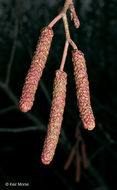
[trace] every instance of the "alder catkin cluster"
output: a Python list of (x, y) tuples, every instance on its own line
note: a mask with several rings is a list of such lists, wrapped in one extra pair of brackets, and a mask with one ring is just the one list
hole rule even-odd
[(19, 104), (20, 110), (23, 112), (27, 112), (32, 108), (35, 97), (36, 89), (37, 91), (38, 84), (43, 72), (47, 59), (51, 45), (52, 39), (54, 35), (52, 28), (57, 21), (63, 18), (64, 25), (66, 37), (65, 47), (64, 48), (63, 55), (60, 67), (60, 69), (56, 71), (56, 77), (55, 75), (54, 85), (52, 105), (51, 109), (50, 116), (47, 133), (45, 140), (43, 149), (41, 157), (43, 164), (49, 164), (53, 158), (58, 141), (59, 136), (62, 122), (63, 118), (63, 115), (65, 104), (66, 93), (67, 75), (63, 70), (66, 59), (69, 44), (71, 44), (73, 48), (72, 54), (72, 58), (74, 65), (74, 73), (76, 84), (76, 90), (80, 114), (83, 124), (86, 129), (91, 130), (95, 127), (95, 122), (90, 102), (89, 86), (87, 73), (84, 56), (80, 51), (78, 51), (77, 47), (70, 37), (69, 26), (68, 24), (66, 12), (69, 7), (70, 10), (71, 18), (74, 22), (75, 27), (79, 29), (80, 23), (78, 16), (75, 11), (74, 4), (72, 0), (66, 0), (63, 9), (59, 15), (53, 19), (53, 21), (46, 27), (41, 30), (41, 34), (39, 38), (34, 56), (32, 60), (31, 65), (26, 76)]
[(81, 119), (82, 119), (83, 124), (86, 129), (91, 130), (95, 127), (95, 121), (93, 113), (91, 106), (90, 99), (89, 84), (88, 79), (87, 70), (85, 62), (84, 54), (81, 51), (77, 50), (73, 50), (72, 53), (72, 58), (74, 70), (75, 81), (76, 85), (76, 92), (78, 103), (79, 110)]
[(63, 118), (63, 114), (65, 105), (66, 91), (67, 78), (67, 74), (65, 72), (58, 70), (57, 69), (54, 82), (53, 99), (52, 104), (49, 121), (47, 135), (45, 139), (43, 150), (41, 158), (42, 158), (42, 162), (45, 164), (49, 164), (51, 161), (54, 155), (55, 150), (57, 145), (60, 132), (62, 122)]
[(38, 85), (38, 83), (42, 75), (43, 70), (45, 66), (46, 62), (49, 52), (52, 40), (54, 34), (52, 29), (48, 27), (46, 27), (41, 30), (41, 35), (37, 44), (36, 50), (34, 56), (32, 60), (31, 65), (27, 74), (23, 88), (22, 93), (20, 100), (20, 109), (22, 112), (26, 112), (30, 110), (32, 107), (34, 100), (35, 95)]

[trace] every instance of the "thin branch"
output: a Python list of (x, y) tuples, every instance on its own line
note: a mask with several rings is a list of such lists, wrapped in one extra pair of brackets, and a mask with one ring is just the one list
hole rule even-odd
[(64, 49), (61, 63), (60, 68), (61, 71), (63, 71), (65, 63), (68, 50), (69, 44), (68, 40), (66, 40)]
[(16, 20), (14, 21), (16, 21), (15, 25), (14, 36), (14, 40), (11, 52), (10, 58), (8, 64), (7, 72), (6, 75), (6, 79), (5, 83), (8, 84), (10, 79), (11, 69), (13, 62), (16, 49), (17, 40), (18, 34), (18, 19), (16, 16)]
[[(0, 82), (0, 86), (9, 97), (15, 105), (18, 110), (19, 110), (19, 107), (18, 100), (14, 94), (9, 87), (5, 84)], [(25, 114), (21, 112), (23, 114), (36, 125), (41, 126), (43, 126), (43, 130), (47, 129), (46, 128), (46, 126), (42, 124), (42, 122), (38, 119), (31, 113), (25, 113)]]
[(68, 9), (69, 8), (70, 8), (71, 14), (73, 18), (75, 25), (76, 28), (78, 28), (80, 24), (79, 20), (76, 14), (73, 2), (72, 0), (66, 0), (64, 6), (64, 7), (59, 15), (54, 18), (48, 26), (51, 27), (53, 27), (62, 17), (63, 21), (65, 30), (66, 40), (68, 40), (68, 41), (73, 48), (73, 49), (77, 49), (77, 46), (76, 45), (71, 38), (70, 35), (69, 27), (66, 13)]
[(71, 0), (66, 0), (64, 6), (62, 10), (62, 13), (65, 13), (65, 15), (67, 11), (71, 2)]
[(73, 48), (74, 49), (78, 49), (76, 45), (72, 40), (73, 39), (70, 39), (68, 40), (70, 44)]
[(49, 104), (50, 105), (51, 105), (51, 101), (52, 102), (49, 94), (46, 86), (45, 85), (45, 84), (41, 78), (40, 83), (40, 87), (41, 87), (44, 94)]
[(17, 128), (0, 128), (0, 132), (4, 132), (7, 133), (5, 132), (10, 133), (19, 133), (31, 131), (36, 131), (43, 130), (43, 126), (41, 125), (39, 126), (32, 126)]
[(116, 144), (114, 142), (112, 143), (110, 142), (102, 146), (93, 153), (92, 156), (90, 156), (89, 160), (91, 161), (101, 152), (111, 144)]
[(18, 108), (17, 107), (13, 105), (14, 106), (10, 106), (6, 108), (0, 109), (0, 115), (1, 115), (14, 110)]
[(61, 13), (53, 19), (48, 26), (48, 27), (52, 27), (51, 28), (62, 18), (63, 14)]
[(70, 38), (70, 34), (69, 29), (68, 22), (66, 14), (64, 14), (63, 19), (64, 26), (65, 30), (66, 38), (68, 41)]

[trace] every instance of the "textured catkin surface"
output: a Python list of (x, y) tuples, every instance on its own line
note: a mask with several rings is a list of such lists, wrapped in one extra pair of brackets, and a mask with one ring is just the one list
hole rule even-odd
[(73, 50), (72, 53), (72, 58), (74, 70), (75, 81), (76, 85), (76, 92), (78, 103), (79, 110), (81, 119), (82, 119), (83, 124), (85, 129), (92, 130), (95, 126), (95, 120), (91, 106), (90, 99), (89, 84), (88, 79), (87, 70), (85, 62), (84, 54), (81, 51), (77, 50)]
[(31, 108), (33, 104), (36, 90), (38, 86), (38, 83), (42, 75), (43, 70), (45, 66), (46, 62), (49, 52), (52, 40), (54, 34), (52, 29), (48, 27), (46, 27), (41, 30), (41, 34), (38, 41), (35, 53), (31, 63), (31, 65), (27, 74), (23, 88), (22, 93), (20, 100), (20, 110), (24, 112), (26, 112), (31, 109)]
[(56, 74), (54, 81), (53, 99), (52, 104), (49, 121), (47, 134), (45, 140), (43, 149), (41, 157), (42, 161), (44, 164), (48, 164), (52, 161), (55, 151), (57, 145), (60, 132), (62, 122), (63, 118), (63, 114), (65, 105), (66, 91), (67, 78), (67, 74), (65, 72), (58, 70), (57, 69)]

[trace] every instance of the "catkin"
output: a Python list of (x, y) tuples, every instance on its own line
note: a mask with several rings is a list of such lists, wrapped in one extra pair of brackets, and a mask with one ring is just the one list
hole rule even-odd
[(73, 19), (75, 28), (79, 28), (80, 26), (80, 22), (78, 17), (75, 11), (74, 5), (75, 4), (71, 3), (69, 8), (70, 8), (71, 15), (71, 19), (72, 21)]
[(85, 144), (83, 143), (82, 142), (81, 149), (83, 161), (83, 165), (85, 169), (88, 167), (88, 162), (87, 157)]
[(45, 140), (43, 149), (41, 157), (42, 161), (44, 164), (48, 164), (52, 161), (55, 151), (57, 145), (60, 132), (62, 122), (63, 118), (63, 114), (65, 105), (66, 91), (67, 78), (67, 74), (64, 72), (60, 70), (58, 70), (57, 69), (56, 74), (54, 81), (53, 99), (52, 104), (49, 121), (47, 134)]
[(76, 92), (78, 103), (79, 110), (81, 119), (82, 119), (83, 124), (85, 129), (92, 130), (95, 126), (95, 120), (91, 106), (90, 99), (89, 84), (88, 79), (87, 70), (85, 62), (84, 54), (81, 51), (77, 50), (73, 50), (72, 53), (72, 58), (74, 70), (75, 81), (76, 85)]
[(38, 41), (35, 53), (31, 63), (31, 65), (27, 74), (23, 88), (22, 93), (20, 100), (19, 106), (21, 111), (24, 112), (26, 112), (30, 110), (33, 104), (35, 95), (38, 85), (38, 83), (42, 75), (43, 70), (45, 66), (46, 62), (49, 52), (52, 40), (54, 33), (53, 35), (53, 31), (50, 27), (46, 27), (41, 30), (41, 34)]
[(81, 175), (80, 168), (80, 164), (81, 166), (80, 161), (80, 156), (78, 152), (76, 154), (76, 182), (78, 183), (80, 180), (80, 173)]
[(74, 145), (71, 150), (70, 154), (66, 163), (64, 167), (64, 170), (67, 170), (69, 167), (71, 163), (76, 152), (76, 147), (77, 149), (76, 145)]

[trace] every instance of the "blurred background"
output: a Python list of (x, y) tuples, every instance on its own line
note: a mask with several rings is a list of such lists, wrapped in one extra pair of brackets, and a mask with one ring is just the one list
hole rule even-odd
[[(65, 34), (62, 19), (53, 27), (54, 33), (51, 49), (43, 74), (38, 87), (33, 108), (27, 113), (21, 113), (18, 106), (18, 102), (20, 97), (25, 77), (30, 65), (31, 61), (41, 29), (49, 24), (54, 17), (60, 12), (64, 4), (64, 0), (4, 0), (0, 0), (0, 190), (29, 189), (52, 189), (81, 190), (85, 189), (90, 190), (115, 190), (117, 171), (117, 154), (116, 149), (117, 143), (116, 139), (117, 131), (117, 88), (116, 84), (117, 68), (116, 59), (117, 61), (117, 0), (74, 0), (76, 11), (79, 17), (81, 25), (79, 29), (75, 29), (73, 23), (70, 19), (70, 15), (68, 10), (68, 17), (71, 36), (78, 47), (84, 53), (86, 60), (90, 86), (91, 101), (96, 121), (96, 128), (92, 131), (86, 131), (81, 124), (80, 128), (80, 132), (85, 143), (86, 151), (88, 162), (88, 167), (84, 170), (82, 154), (80, 154), (81, 163), (80, 166), (80, 180), (76, 183), (76, 162), (74, 157), (68, 170), (64, 170), (64, 166), (69, 156), (71, 149), (76, 141), (75, 133), (77, 124), (80, 120), (77, 106), (77, 102), (75, 88), (75, 83), (73, 75), (73, 65), (71, 59), (71, 46), (69, 49), (65, 67), (65, 71), (68, 75), (66, 104), (60, 137), (54, 158), (49, 166), (44, 166), (40, 159), (48, 122), (52, 99), (53, 81), (55, 75), (55, 71), (59, 68), (65, 41)], [(6, 186), (5, 182), (15, 182), (28, 183), (28, 187), (20, 187)]]

